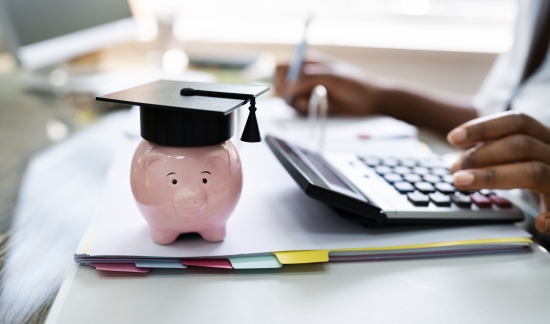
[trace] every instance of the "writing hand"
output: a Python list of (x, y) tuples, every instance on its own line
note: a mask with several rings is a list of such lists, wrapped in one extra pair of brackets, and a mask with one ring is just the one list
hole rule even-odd
[(309, 99), (312, 89), (318, 85), (323, 85), (327, 89), (329, 101), (329, 114), (352, 115), (356, 116), (380, 113), (380, 96), (382, 89), (379, 77), (371, 76), (358, 68), (343, 62), (335, 61), (313, 61), (309, 60), (304, 63), (299, 77), (294, 84), (290, 85), (285, 83), (285, 77), (288, 70), (288, 65), (278, 65), (274, 80), (276, 95), (283, 97), (288, 93), (292, 96), (291, 106), (301, 113), (307, 113)]

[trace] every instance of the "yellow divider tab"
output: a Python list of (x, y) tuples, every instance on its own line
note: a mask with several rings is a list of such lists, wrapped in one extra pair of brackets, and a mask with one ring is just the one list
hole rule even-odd
[(329, 262), (329, 250), (311, 250), (309, 251), (295, 251), (277, 252), (273, 252), (281, 264), (292, 264), (315, 263)]

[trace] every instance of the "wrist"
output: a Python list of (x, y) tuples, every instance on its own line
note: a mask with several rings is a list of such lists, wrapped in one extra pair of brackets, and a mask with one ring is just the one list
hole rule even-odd
[(379, 84), (373, 92), (372, 97), (372, 113), (375, 114), (385, 115), (395, 117), (395, 100), (398, 91), (393, 85), (387, 84)]

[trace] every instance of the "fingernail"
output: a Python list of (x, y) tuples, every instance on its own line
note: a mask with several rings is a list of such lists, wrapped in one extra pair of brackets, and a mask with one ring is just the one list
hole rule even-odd
[(544, 230), (545, 232), (549, 232), (550, 230), (550, 218), (547, 218), (545, 221), (545, 226)]
[(455, 143), (460, 142), (465, 140), (467, 136), (467, 133), (465, 129), (463, 128), (458, 128), (453, 130), (448, 134), (447, 139), (450, 143)]
[(473, 184), (475, 178), (473, 173), (464, 171), (459, 171), (453, 174), (453, 181), (456, 185), (463, 186), (467, 186)]

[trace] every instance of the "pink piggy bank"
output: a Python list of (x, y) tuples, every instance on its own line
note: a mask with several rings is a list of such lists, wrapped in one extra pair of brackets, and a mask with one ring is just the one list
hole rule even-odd
[(152, 240), (159, 244), (169, 244), (176, 240), (180, 233), (198, 232), (204, 239), (214, 242), (222, 241), (226, 235), (226, 223), (236, 206), (242, 190), (242, 172), (240, 158), (233, 144), (228, 140), (218, 145), (197, 147), (171, 147), (158, 145), (142, 139), (135, 152), (131, 167), (131, 188), (139, 210), (150, 226)]

